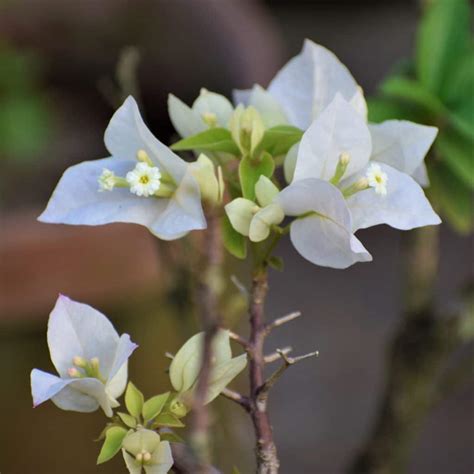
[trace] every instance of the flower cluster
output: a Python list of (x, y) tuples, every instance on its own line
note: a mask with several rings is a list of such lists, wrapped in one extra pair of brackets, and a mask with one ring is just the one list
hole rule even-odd
[[(51, 358), (59, 376), (33, 369), (31, 373), (31, 385), (34, 407), (50, 399), (61, 409), (79, 412), (94, 412), (100, 407), (111, 421), (103, 432), (104, 443), (98, 459), (98, 463), (106, 462), (121, 450), (128, 470), (133, 474), (139, 474), (143, 468), (147, 474), (167, 474), (173, 463), (169, 442), (180, 439), (168, 429), (185, 427), (181, 420), (189, 412), (201, 365), (203, 333), (195, 334), (179, 349), (170, 366), (170, 382), (174, 390), (157, 395), (145, 401), (143, 394), (129, 381), (127, 388), (128, 368), (128, 359), (138, 346), (132, 342), (127, 334), (119, 336), (108, 319), (102, 314), (90, 306), (76, 302), (64, 296), (60, 296), (49, 318), (47, 337)], [(247, 365), (247, 354), (232, 358), (229, 334), (227, 330), (219, 330), (213, 344), (214, 356), (206, 403), (213, 401)], [(125, 403), (128, 413), (113, 411), (120, 406), (118, 399), (126, 390)], [(169, 431), (161, 432), (164, 427)]]

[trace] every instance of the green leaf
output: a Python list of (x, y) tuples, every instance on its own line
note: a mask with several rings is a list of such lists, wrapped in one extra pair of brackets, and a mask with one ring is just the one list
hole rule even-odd
[(465, 183), (470, 189), (474, 189), (474, 162), (473, 158), (474, 144), (474, 140), (467, 139), (461, 136), (453, 130), (447, 129), (441, 133), (435, 143), (436, 151), (444, 162), (457, 177)]
[(210, 129), (195, 135), (183, 139), (172, 145), (171, 149), (176, 151), (193, 150), (200, 150), (222, 152), (230, 153), (237, 156), (240, 152), (238, 147), (233, 140), (229, 130), (222, 128), (210, 128)]
[(272, 155), (277, 156), (286, 154), (291, 147), (296, 143), (300, 141), (303, 134), (303, 131), (295, 127), (287, 125), (280, 125), (266, 130), (263, 138), (258, 147), (258, 151), (266, 151)]
[(119, 412), (117, 414), (124, 424), (130, 428), (135, 428), (137, 425), (137, 420), (132, 416), (128, 414)]
[(418, 79), (430, 91), (437, 94), (444, 90), (447, 84), (447, 80), (460, 56), (464, 55), (469, 44), (470, 38), (470, 12), (468, 0), (432, 0), (429, 5), (420, 25), (417, 38), (416, 63)]
[(403, 78), (405, 77), (391, 77), (384, 81), (381, 86), (381, 90), (386, 96), (408, 102), (422, 108), (427, 112), (435, 116), (440, 116), (446, 114), (446, 108), (439, 99), (428, 90), (420, 83), (414, 80)]
[(160, 413), (157, 417), (154, 423), (154, 426), (166, 427), (175, 428), (180, 428), (185, 426), (177, 417), (170, 413)]
[(160, 435), (161, 441), (167, 441), (173, 443), (184, 443), (184, 440), (180, 436), (173, 432), (161, 432)]
[(142, 411), (143, 418), (146, 422), (156, 417), (162, 410), (171, 392), (167, 392), (162, 394), (154, 396), (145, 402), (143, 406)]
[(255, 186), (259, 179), (262, 175), (270, 178), (273, 174), (275, 166), (274, 160), (270, 154), (266, 152), (261, 154), (260, 159), (252, 159), (247, 156), (242, 159), (239, 166), (239, 175), (243, 197), (250, 200), (255, 201), (256, 197), (255, 192)]
[(430, 187), (428, 192), (431, 199), (440, 210), (442, 217), (447, 219), (453, 228), (458, 232), (462, 234), (467, 234), (472, 230), (473, 226), (472, 199), (472, 194), (468, 187), (457, 177), (445, 163), (441, 162), (437, 162), (429, 168)]
[(99, 455), (97, 460), (97, 464), (101, 464), (109, 460), (115, 456), (121, 448), (123, 440), (127, 434), (128, 431), (124, 428), (115, 426), (108, 429), (105, 435), (105, 440), (103, 444)]
[(241, 234), (236, 231), (232, 226), (227, 215), (223, 215), (221, 222), (222, 235), (224, 246), (228, 252), (238, 259), (245, 259), (247, 255), (247, 239)]
[(415, 122), (424, 123), (426, 122), (426, 114), (423, 109), (406, 102), (402, 102), (395, 98), (377, 97), (375, 98), (369, 98), (367, 102), (368, 104), (368, 121), (374, 123), (379, 123), (391, 119), (410, 120)]
[(133, 417), (138, 418), (141, 414), (144, 401), (144, 397), (142, 393), (135, 386), (132, 382), (129, 382), (127, 388), (125, 395), (125, 404), (129, 412)]
[(281, 272), (282, 271), (284, 270), (284, 262), (282, 258), (277, 256), (271, 256), (267, 261), (269, 266), (274, 269)]
[(469, 107), (466, 108), (470, 113), (471, 120), (474, 120), (474, 63), (474, 49), (470, 47), (470, 50), (462, 57), (458, 60), (449, 76), (449, 86), (443, 96), (443, 99), (450, 108), (456, 110), (463, 109), (465, 104), (468, 103)]

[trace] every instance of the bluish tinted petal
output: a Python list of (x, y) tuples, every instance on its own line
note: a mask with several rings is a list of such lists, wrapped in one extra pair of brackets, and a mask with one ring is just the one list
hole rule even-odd
[(167, 240), (172, 240), (180, 237), (192, 230), (201, 230), (207, 227), (206, 221), (202, 207), (199, 186), (192, 174), (192, 170), (188, 168), (185, 175), (179, 184), (177, 189), (170, 200), (168, 200), (166, 207), (155, 222), (149, 227), (151, 231), (161, 238)]
[(366, 110), (365, 101), (361, 90), (348, 70), (331, 51), (306, 39), (301, 53), (289, 61), (279, 72), (271, 82), (268, 88), (269, 92), (281, 103), (291, 123), (303, 129), (307, 129), (313, 120), (328, 106), (338, 92), (357, 109), (363, 116)]
[(100, 369), (104, 376), (108, 375), (114, 361), (119, 340), (119, 336), (108, 319), (101, 313), (88, 305), (73, 301), (66, 297), (61, 295), (49, 317), (47, 338), (52, 361), (61, 377), (68, 377), (68, 370), (73, 364), (72, 360), (76, 355), (89, 360), (95, 357), (99, 358)]
[(112, 406), (118, 406), (117, 402), (110, 399), (105, 390), (104, 384), (97, 379), (89, 378), (82, 378), (80, 379), (69, 379), (67, 386), (52, 398), (52, 401), (60, 408), (64, 410), (83, 412), (91, 412), (96, 410), (99, 406), (103, 409), (106, 416), (111, 417), (113, 413)]
[(371, 154), (371, 137), (365, 121), (343, 97), (337, 94), (335, 98), (331, 103), (312, 124), (304, 134), (298, 148), (298, 154), (294, 176), (294, 181), (309, 178), (317, 178), (329, 180), (333, 177), (342, 152), (349, 154), (350, 160), (346, 170), (345, 177), (349, 176), (365, 167)]
[(295, 220), (291, 225), (290, 232), (291, 241), (299, 253), (308, 260), (318, 265), (336, 268), (345, 268), (357, 262), (370, 261), (371, 257), (359, 241), (352, 235), (351, 226), (351, 217), (342, 194), (336, 187), (325, 181), (314, 179), (309, 179), (296, 182), (283, 190), (277, 199), (287, 216), (306, 216)]
[(413, 179), (421, 186), (424, 188), (428, 187), (430, 184), (427, 168), (424, 162), (417, 168), (416, 168), (412, 175)]
[(167, 199), (142, 198), (134, 195), (127, 188), (116, 188), (111, 191), (99, 191), (98, 179), (104, 168), (109, 169), (119, 176), (125, 176), (127, 172), (134, 168), (136, 162), (115, 158), (106, 158), (106, 159), (84, 162), (67, 169), (60, 180), (45, 210), (38, 219), (43, 222), (79, 225), (101, 225), (116, 222), (135, 223), (151, 228), (165, 210), (168, 203)]
[(434, 212), (421, 187), (407, 174), (401, 172), (383, 163), (379, 163), (382, 171), (386, 173), (388, 178), (387, 186), (387, 194), (383, 196), (377, 194), (373, 188), (359, 192), (348, 198), (347, 202), (353, 218), (353, 231), (381, 224), (386, 224), (399, 229), (405, 230), (428, 225), (435, 225), (441, 222), (439, 216)]
[(104, 139), (107, 148), (114, 157), (122, 159), (135, 160), (138, 150), (145, 150), (153, 161), (161, 168), (167, 171), (174, 179), (177, 183), (181, 180), (186, 170), (186, 163), (177, 155), (170, 150), (167, 146), (162, 143), (151, 133), (142, 120), (137, 104), (133, 97), (129, 96), (118, 110), (114, 114), (105, 132)]
[(252, 89), (234, 89), (232, 92), (233, 101), (236, 106), (240, 105), (241, 104), (245, 106), (249, 105), (249, 102), (252, 91)]
[(34, 407), (50, 399), (65, 387), (68, 385), (69, 381), (60, 378), (52, 374), (41, 371), (37, 369), (33, 369), (31, 373), (31, 388)]
[(127, 373), (128, 359), (138, 346), (130, 340), (130, 336), (127, 334), (123, 334), (120, 338), (117, 346), (114, 359), (110, 370), (107, 376), (108, 378), (106, 390), (113, 398), (117, 398), (124, 392), (127, 381)]
[(373, 160), (385, 163), (407, 174), (412, 175), (422, 164), (424, 159), (436, 136), (438, 131), (437, 127), (426, 126), (403, 120), (389, 120), (382, 123), (369, 125), (373, 146), (371, 158)]
[(208, 128), (197, 111), (194, 110), (172, 94), (169, 94), (168, 99), (168, 111), (170, 119), (175, 129), (179, 134), (183, 138), (197, 134), (207, 129)]

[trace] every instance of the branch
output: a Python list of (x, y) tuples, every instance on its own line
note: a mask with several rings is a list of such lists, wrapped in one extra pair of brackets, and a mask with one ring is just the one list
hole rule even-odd
[(288, 367), (308, 358), (314, 357), (319, 355), (318, 351), (311, 352), (301, 356), (295, 357), (290, 357), (282, 350), (278, 349), (276, 351), (283, 360), (282, 365), (262, 384), (257, 393), (258, 399), (260, 403), (265, 400), (268, 396), (269, 391), (281, 377)]
[[(197, 466), (196, 463), (196, 459), (191, 450), (185, 445), (181, 443), (170, 443), (173, 459), (173, 465), (172, 469), (175, 474), (195, 474)], [(210, 465), (209, 470), (209, 474), (222, 474), (222, 472), (216, 468)]]
[(275, 328), (292, 321), (302, 315), (300, 311), (296, 311), (289, 314), (279, 318), (267, 324), (265, 329), (265, 333), (268, 334), (269, 333)]
[(281, 359), (281, 353), (288, 354), (292, 351), (292, 347), (291, 346), (287, 346), (280, 350), (279, 349), (276, 351), (264, 356), (264, 360), (265, 364), (271, 363)]
[(233, 390), (226, 388), (221, 392), (222, 396), (232, 401), (233, 401), (243, 407), (246, 411), (250, 411), (250, 401), (248, 397), (241, 394)]
[(240, 344), (247, 352), (249, 345), (248, 341), (238, 334), (230, 330), (229, 331), (229, 338)]

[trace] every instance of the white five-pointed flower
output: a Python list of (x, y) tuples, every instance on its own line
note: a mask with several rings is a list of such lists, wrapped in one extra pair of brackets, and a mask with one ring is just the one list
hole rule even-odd
[(35, 369), (31, 372), (31, 384), (34, 407), (50, 399), (61, 409), (82, 412), (93, 412), (100, 406), (107, 416), (112, 416), (112, 408), (119, 405), (116, 399), (124, 392), (127, 381), (127, 360), (138, 345), (132, 343), (128, 334), (119, 336), (108, 319), (102, 314), (90, 306), (73, 301), (61, 295), (49, 317), (47, 337), (49, 349), (52, 361), (60, 376), (58, 376)]
[(138, 196), (142, 196), (146, 197), (151, 196), (160, 188), (161, 182), (161, 174), (159, 168), (155, 166), (151, 166), (143, 161), (137, 164), (133, 170), (128, 172), (126, 176), (126, 180), (130, 185), (130, 191)]
[(123, 440), (123, 447), (122, 451), (125, 462), (130, 474), (140, 474), (144, 470), (146, 474), (167, 474), (173, 465), (173, 461), (172, 454), (169, 442), (165, 441), (161, 441), (159, 434), (151, 430), (141, 428), (135, 432), (131, 431)]
[(372, 163), (367, 170), (366, 176), (368, 181), (368, 185), (374, 188), (376, 193), (382, 195), (380, 196), (385, 196), (387, 193), (387, 185), (388, 177), (386, 173), (382, 171), (381, 166), (375, 163)]
[[(115, 222), (124, 222), (140, 224), (147, 227), (151, 232), (163, 239), (169, 240), (181, 237), (190, 231), (205, 228), (206, 223), (202, 207), (199, 187), (188, 164), (152, 135), (142, 120), (135, 100), (130, 96), (113, 116), (105, 133), (104, 141), (112, 157), (104, 159), (80, 163), (66, 170), (58, 184), (45, 210), (38, 219), (43, 222), (79, 225), (100, 225)], [(139, 193), (150, 196), (146, 199), (138, 197)], [(125, 177), (131, 170), (130, 183)], [(164, 181), (165, 175), (167, 180), (166, 187)], [(158, 197), (152, 194), (157, 191)]]

